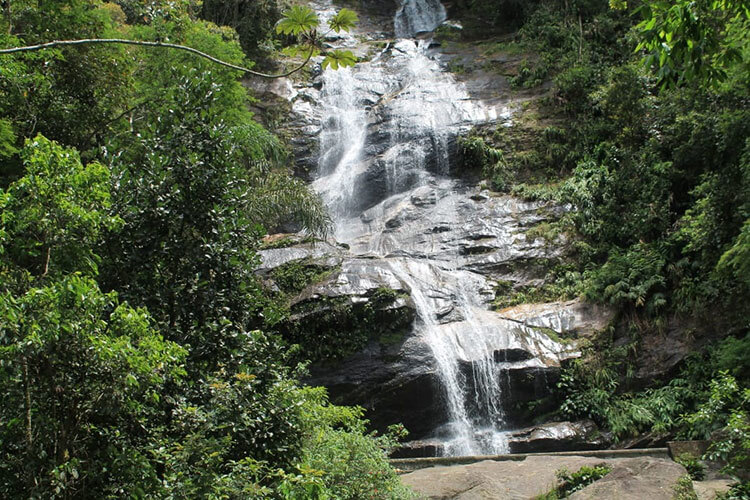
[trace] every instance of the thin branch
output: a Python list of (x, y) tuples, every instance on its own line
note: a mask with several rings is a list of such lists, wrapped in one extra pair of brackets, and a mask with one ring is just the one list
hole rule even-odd
[(25, 434), (27, 450), (30, 454), (33, 450), (32, 414), (31, 401), (31, 390), (30, 385), (31, 383), (29, 375), (28, 360), (25, 355), (21, 357), (23, 370), (24, 397), (25, 415)]
[(152, 103), (158, 99), (154, 98), (152, 99), (148, 99), (139, 103), (128, 109), (127, 109), (113, 118), (100, 125), (98, 129), (93, 131), (86, 137), (85, 142), (86, 143), (93, 139), (96, 134), (100, 132), (102, 128), (106, 127), (122, 118), (128, 114), (145, 105)]
[(41, 277), (45, 277), (48, 273), (51, 253), (51, 246), (48, 246), (46, 258), (44, 271)]
[(35, 51), (64, 46), (86, 45), (99, 44), (120, 44), (153, 47), (170, 48), (185, 51), (204, 58), (223, 66), (257, 76), (271, 79), (287, 77), (300, 70), (309, 62), (314, 52), (314, 47), (310, 46), (310, 50), (304, 62), (295, 68), (285, 73), (274, 75), (259, 72), (240, 66), (226, 62), (194, 48), (178, 44), (121, 39), (81, 39), (79, 40), (61, 40), (53, 41), (36, 45), (0, 49), (0, 54), (9, 54)]

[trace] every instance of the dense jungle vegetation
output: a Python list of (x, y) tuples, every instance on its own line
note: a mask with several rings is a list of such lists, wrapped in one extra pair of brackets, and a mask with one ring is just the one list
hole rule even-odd
[[(384, 458), (400, 431), (381, 436), (370, 435), (360, 409), (330, 405), (324, 390), (304, 387), (297, 381), (304, 372), (300, 353), (274, 333), (274, 302), (253, 274), (262, 235), (282, 222), (293, 221), (317, 235), (325, 234), (329, 222), (317, 197), (289, 173), (289, 154), (273, 134), (256, 123), (247, 109), (252, 99), (238, 79), (242, 74), (181, 51), (109, 45), (64, 48), (2, 57), (0, 76), (0, 385), (0, 495), (4, 498), (401, 498), (409, 496)], [(284, 5), (271, 2), (176, 1), (14, 0), (6, 2), (0, 44), (10, 47), (81, 38), (121, 38), (184, 44), (236, 65), (253, 66), (246, 54), (272, 51)], [(283, 42), (314, 25), (315, 20), (293, 10), (279, 25)], [(342, 27), (356, 20), (351, 15), (339, 17)]]
[[(263, 235), (290, 220), (315, 235), (324, 235), (329, 221), (317, 197), (291, 173), (289, 153), (279, 139), (253, 121), (241, 73), (183, 52), (118, 45), (88, 45), (0, 56), (0, 495), (4, 498), (409, 498), (384, 457), (401, 435), (400, 428), (379, 437), (369, 432), (361, 409), (330, 405), (324, 390), (300, 385), (308, 354), (286, 343), (275, 329), (284, 309), (253, 275)], [(557, 278), (543, 289), (523, 295), (532, 300), (582, 295), (618, 307), (620, 320), (591, 344), (585, 358), (565, 369), (561, 384), (561, 416), (592, 418), (621, 437), (652, 430), (690, 437), (716, 436), (715, 452), (739, 470), (750, 452), (750, 116), (748, 102), (750, 50), (747, 1), (456, 0), (450, 12), (466, 26), (462, 32), (441, 34), (455, 43), (484, 43), (486, 50), (528, 54), (511, 78), (516, 89), (544, 89), (535, 127), (514, 126), (480, 131), (463, 141), (495, 190), (568, 203), (576, 209), (544, 232), (568, 235), (573, 255), (550, 272)], [(190, 0), (5, 0), (0, 27), (1, 48), (68, 39), (116, 38), (184, 44), (236, 65), (270, 64), (300, 31), (289, 24), (279, 35), (275, 28), (292, 1)], [(635, 388), (629, 379), (643, 333), (666, 328), (684, 317), (684, 335), (708, 333), (705, 349), (689, 356), (672, 378)], [(352, 64), (351, 54), (331, 54), (331, 66)], [(313, 26), (300, 10), (296, 22)]]
[[(750, 87), (750, 5), (747, 1), (603, 1), (527, 2), (456, 1), (452, 14), (464, 18), (463, 33), (441, 29), (443, 42), (479, 47), (487, 58), (475, 68), (505, 73), (516, 90), (541, 96), (528, 104), (511, 127), (481, 128), (461, 140), (469, 162), (480, 165), (492, 189), (535, 199), (553, 200), (575, 208), (558, 221), (535, 228), (537, 235), (556, 242), (564, 234), (570, 253), (566, 259), (549, 269), (550, 283), (540, 289), (514, 291), (499, 300), (503, 304), (584, 296), (587, 300), (612, 305), (619, 314), (613, 326), (588, 344), (585, 357), (564, 369), (560, 385), (560, 418), (591, 418), (620, 439), (643, 434), (717, 440), (709, 455), (728, 459), (732, 471), (746, 470), (750, 447)], [(695, 347), (694, 352), (661, 380), (637, 379), (643, 337), (665, 338), (676, 335)], [(491, 66), (492, 54), (521, 54), (520, 64), (513, 68)], [(503, 33), (495, 29), (498, 18), (508, 16), (513, 20)]]

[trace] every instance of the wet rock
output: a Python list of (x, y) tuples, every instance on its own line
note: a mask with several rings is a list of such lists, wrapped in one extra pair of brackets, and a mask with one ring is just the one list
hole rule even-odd
[[(508, 394), (506, 408), (506, 418), (509, 424), (520, 425), (533, 421), (535, 416), (554, 410), (557, 402), (550, 397), (554, 395), (560, 376), (560, 366), (521, 366), (508, 368), (504, 373), (504, 392)], [(532, 410), (529, 406), (531, 402), (535, 403)]]
[(408, 337), (402, 342), (389, 345), (372, 342), (363, 350), (335, 364), (318, 364), (311, 367), (311, 377), (305, 381), (310, 385), (322, 385), (327, 387), (332, 401), (338, 404), (359, 405), (367, 409), (367, 416), (374, 428), (383, 431), (391, 424), (402, 423), (414, 438), (418, 439), (426, 436), (435, 428), (445, 423), (447, 418), (442, 400), (442, 392), (430, 348), (416, 337)]
[(647, 432), (649, 433), (642, 434), (632, 438), (628, 438), (618, 442), (614, 446), (615, 448), (622, 449), (635, 449), (646, 448), (665, 447), (668, 441), (672, 436), (666, 433)]
[[(511, 278), (517, 285), (527, 284), (534, 277), (526, 277), (526, 269), (537, 259), (548, 260), (557, 258), (563, 253), (561, 248), (547, 247), (540, 241), (528, 241), (522, 236), (529, 228), (541, 221), (555, 219), (558, 215), (553, 207), (537, 202), (525, 202), (509, 197), (489, 197), (481, 203), (467, 198), (480, 192), (477, 188), (463, 187), (455, 180), (444, 179), (419, 188), (389, 197), (368, 209), (359, 219), (353, 219), (345, 224), (354, 254), (376, 247), (387, 253), (396, 249), (415, 254), (425, 255), (437, 260), (451, 261), (458, 267), (480, 273), (495, 279)], [(544, 268), (535, 271), (537, 278), (544, 278)], [(380, 185), (375, 185), (373, 189), (380, 190)]]
[(496, 362), (508, 362), (525, 361), (533, 358), (533, 354), (525, 350), (516, 348), (508, 348), (510, 349), (496, 350), (493, 353), (493, 357)]
[(572, 494), (569, 498), (573, 500), (628, 499), (654, 499), (672, 500), (675, 495), (675, 488), (680, 478), (685, 476), (687, 472), (683, 466), (668, 460), (642, 457), (644, 458), (625, 459), (613, 461), (613, 470), (605, 476), (579, 491)]
[(511, 453), (529, 453), (586, 450), (604, 449), (611, 443), (611, 437), (600, 432), (595, 423), (589, 419), (573, 422), (553, 422), (518, 430), (511, 433), (509, 437), (509, 446)]
[(418, 207), (425, 207), (435, 205), (437, 201), (437, 194), (434, 189), (429, 186), (423, 186), (412, 191), (410, 196), (410, 200), (412, 204)]
[(431, 440), (416, 440), (403, 443), (389, 456), (392, 458), (408, 458), (431, 457), (437, 457), (443, 455), (444, 444), (438, 440)]
[(605, 306), (587, 303), (577, 299), (564, 302), (525, 304), (504, 309), (498, 312), (501, 317), (524, 324), (526, 326), (552, 330), (560, 336), (589, 337), (607, 327), (611, 322), (614, 316), (614, 310)]
[(320, 267), (333, 268), (339, 266), (343, 262), (346, 251), (339, 246), (328, 242), (315, 241), (311, 242), (303, 242), (284, 247), (267, 249), (259, 251), (261, 262), (260, 266), (256, 269), (256, 273), (263, 275), (267, 275), (274, 269), (294, 261), (300, 261), (305, 260)]

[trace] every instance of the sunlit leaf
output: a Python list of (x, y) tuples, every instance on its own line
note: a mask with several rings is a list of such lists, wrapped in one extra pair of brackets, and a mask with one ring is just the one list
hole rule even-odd
[(277, 23), (276, 28), (277, 33), (281, 33), (287, 35), (298, 35), (304, 32), (309, 32), (317, 28), (319, 24), (318, 18), (314, 11), (307, 7), (296, 5), (285, 11), (284, 11), (282, 19)]
[(324, 69), (328, 67), (335, 70), (340, 68), (354, 66), (356, 62), (356, 58), (351, 51), (346, 51), (337, 50), (327, 53), (322, 65)]
[(350, 9), (342, 8), (334, 17), (329, 20), (328, 24), (331, 29), (338, 33), (341, 31), (350, 31), (355, 26), (358, 21), (358, 17), (356, 13)]

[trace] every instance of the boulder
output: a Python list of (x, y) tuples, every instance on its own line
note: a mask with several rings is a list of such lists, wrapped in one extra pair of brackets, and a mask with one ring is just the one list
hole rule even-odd
[(611, 443), (611, 436), (601, 433), (595, 423), (589, 419), (573, 422), (553, 422), (534, 426), (514, 431), (509, 435), (508, 442), (511, 453), (530, 453), (545, 452), (591, 450), (607, 448)]
[(725, 493), (731, 489), (731, 487), (737, 482), (731, 479), (713, 479), (715, 480), (697, 481), (693, 481), (693, 488), (697, 496), (698, 500), (715, 500), (719, 494)]
[(271, 248), (258, 251), (262, 262), (256, 269), (256, 273), (262, 276), (268, 276), (272, 270), (294, 261), (305, 261), (318, 266), (332, 269), (342, 264), (346, 253), (345, 249), (332, 243), (317, 241), (307, 242), (301, 239), (296, 243), (294, 238), (285, 235), (280, 238), (268, 238), (268, 244), (280, 244), (280, 240), (290, 240), (290, 245), (277, 248)]
[(680, 478), (686, 476), (687, 472), (683, 466), (668, 460), (643, 457), (643, 458), (612, 460), (613, 470), (602, 478), (570, 496), (571, 500), (631, 499), (672, 500), (675, 496), (675, 488)]
[(572, 495), (570, 499), (625, 500), (672, 500), (676, 483), (687, 472), (682, 466), (666, 459), (648, 457), (609, 459), (603, 460), (599, 458), (574, 456), (531, 456), (519, 461), (483, 461), (467, 465), (441, 466), (422, 469), (401, 476), (402, 482), (413, 489), (420, 496), (431, 499), (490, 500), (528, 500), (547, 493), (556, 487), (559, 482), (554, 473), (563, 468), (575, 472), (583, 466), (595, 466), (606, 462), (613, 470), (602, 478)]
[(437, 457), (443, 454), (444, 445), (441, 441), (433, 439), (428, 439), (424, 440), (416, 440), (403, 443), (389, 456), (392, 458), (409, 458), (432, 457)]
[(584, 302), (579, 299), (569, 301), (544, 303), (531, 303), (510, 307), (499, 311), (499, 315), (506, 319), (518, 322), (530, 327), (552, 330), (560, 336), (573, 337), (590, 337), (607, 327), (614, 318), (614, 310), (606, 306)]

